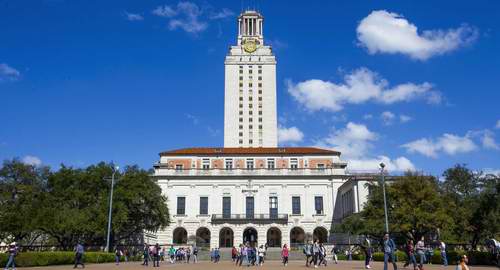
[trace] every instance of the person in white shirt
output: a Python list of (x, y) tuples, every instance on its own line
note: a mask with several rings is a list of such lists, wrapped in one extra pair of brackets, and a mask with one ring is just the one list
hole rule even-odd
[(448, 263), (446, 251), (446, 244), (442, 241), (440, 241), (440, 250), (443, 266), (448, 266)]
[(259, 261), (259, 265), (262, 266), (264, 263), (264, 259), (266, 250), (263, 245), (261, 245), (258, 250)]

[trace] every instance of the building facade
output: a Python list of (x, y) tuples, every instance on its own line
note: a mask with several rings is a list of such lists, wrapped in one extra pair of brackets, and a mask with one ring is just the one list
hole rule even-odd
[(277, 147), (276, 98), (276, 61), (270, 46), (265, 46), (263, 38), (263, 17), (256, 11), (245, 11), (238, 18), (238, 44), (231, 47), (225, 61), (225, 95), (224, 148), (187, 148), (162, 152), (158, 163), (154, 164), (154, 176), (168, 200), (168, 205), (171, 217), (171, 225), (164, 230), (156, 233), (155, 241), (161, 244), (183, 245), (196, 243), (201, 246), (220, 247), (230, 247), (245, 243), (278, 247), (284, 244), (299, 245), (314, 239), (324, 242), (332, 241), (331, 226), (345, 217), (360, 210), (368, 194), (366, 185), (346, 173), (346, 163), (341, 160), (341, 152), (311, 147)]
[(277, 147), (277, 116), (276, 93), (276, 59), (272, 52), (271, 46), (264, 45), (263, 30), (263, 17), (260, 13), (253, 11), (245, 11), (238, 18), (238, 37), (236, 46), (231, 46), (228, 54), (225, 59), (225, 97), (224, 120), (224, 147)]

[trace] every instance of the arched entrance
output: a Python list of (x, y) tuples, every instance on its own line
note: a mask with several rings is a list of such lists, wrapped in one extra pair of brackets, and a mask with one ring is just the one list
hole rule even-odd
[(313, 232), (313, 237), (314, 241), (318, 240), (320, 244), (321, 243), (327, 243), (328, 239), (328, 232), (325, 228), (321, 227), (316, 227)]
[(227, 227), (225, 227), (221, 229), (219, 233), (219, 247), (231, 247), (235, 244), (233, 244), (234, 234), (232, 229)]
[(305, 233), (303, 229), (299, 227), (295, 227), (291, 229), (290, 234), (290, 240), (291, 246), (298, 246), (304, 244), (305, 244)]
[(196, 234), (196, 245), (199, 247), (209, 247), (210, 245), (210, 237), (211, 237), (209, 229), (208, 229), (204, 227), (201, 227), (197, 229)]
[(271, 227), (267, 232), (267, 243), (269, 247), (281, 247), (281, 230), (275, 227)]
[(257, 244), (257, 240), (258, 236), (257, 230), (251, 227), (249, 227), (245, 229), (243, 233), (243, 241), (244, 243), (248, 243), (253, 247)]
[(187, 232), (184, 228), (180, 227), (177, 228), (173, 230), (173, 243), (176, 244), (187, 244)]

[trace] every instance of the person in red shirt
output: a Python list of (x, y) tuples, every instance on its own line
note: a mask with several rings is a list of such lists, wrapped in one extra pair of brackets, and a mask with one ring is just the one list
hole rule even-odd
[(283, 265), (286, 266), (287, 266), (288, 262), (289, 252), (289, 250), (286, 244), (285, 244), (282, 249), (281, 254), (283, 262)]

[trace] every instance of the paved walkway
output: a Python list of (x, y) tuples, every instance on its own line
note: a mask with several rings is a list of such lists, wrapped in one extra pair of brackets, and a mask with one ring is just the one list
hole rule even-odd
[[(118, 266), (114, 264), (90, 264), (86, 266), (85, 270), (90, 270), (111, 269), (115, 270), (150, 269), (163, 269), (174, 268), (177, 270), (196, 270), (200, 269), (204, 270), (241, 269), (239, 270), (250, 269), (293, 270), (305, 270), (307, 269), (314, 270), (314, 267), (306, 268), (303, 262), (297, 261), (291, 261), (286, 268), (277, 261), (270, 261), (261, 267), (237, 267), (228, 262), (221, 262), (217, 264), (206, 262), (201, 262), (197, 264), (175, 264), (173, 265), (165, 263), (160, 264), (160, 268), (153, 268), (151, 265), (148, 267), (141, 266), (141, 262), (135, 262), (123, 263)], [(363, 263), (362, 261), (340, 261), (339, 264), (331, 264), (326, 267), (323, 266), (318, 268), (318, 270), (324, 269), (339, 270), (364, 270)], [(49, 269), (60, 270), (65, 269), (72, 270), (74, 266), (66, 265), (64, 266), (36, 267), (30, 268), (21, 268), (24, 270), (42, 270)], [(427, 270), (455, 270), (455, 266), (443, 267), (439, 265), (426, 265), (424, 269)], [(495, 270), (499, 268), (493, 266), (470, 266), (470, 270)], [(383, 263), (379, 262), (372, 262), (372, 270), (383, 270)], [(404, 269), (400, 263), (398, 269)], [(409, 270), (414, 270), (411, 268), (405, 268)], [(389, 270), (393, 270), (390, 265)]]

